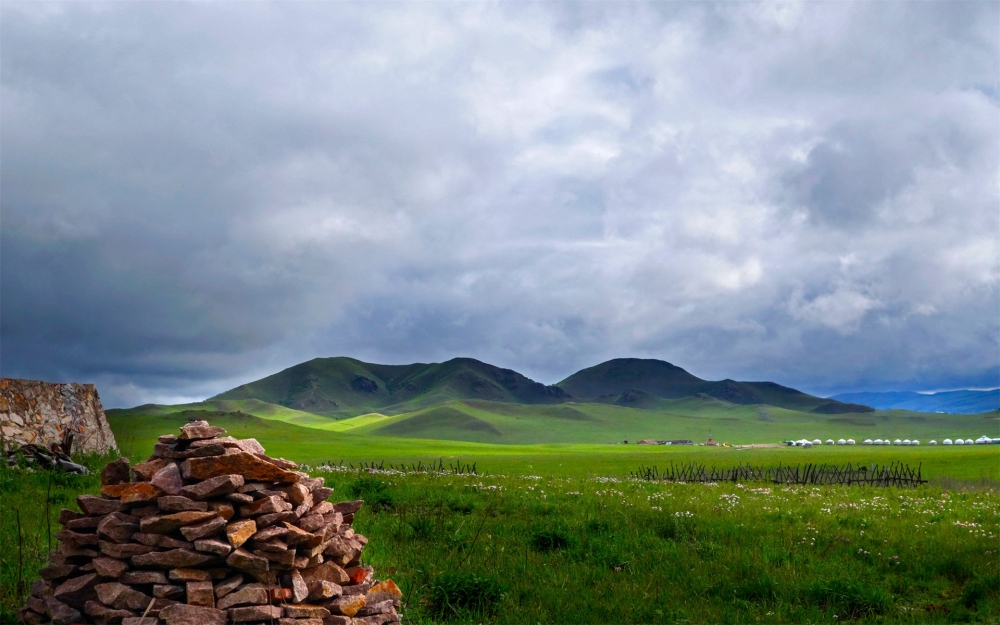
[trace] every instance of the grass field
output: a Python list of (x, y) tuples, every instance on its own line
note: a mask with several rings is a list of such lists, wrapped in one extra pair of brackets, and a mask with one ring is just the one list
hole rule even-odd
[[(157, 436), (172, 432), (189, 418), (205, 417), (237, 437), (256, 437), (272, 455), (294, 459), (336, 488), (333, 499), (366, 499), (354, 527), (370, 539), (364, 559), (404, 590), (404, 613), (409, 623), (829, 623), (847, 621), (882, 623), (996, 622), (1000, 607), (1000, 495), (1000, 447), (836, 447), (735, 450), (703, 447), (644, 447), (633, 445), (501, 445), (365, 435), (359, 431), (325, 431), (238, 413), (196, 411), (142, 417), (113, 416), (109, 419), (123, 453), (135, 461), (147, 457)], [(24, 600), (53, 540), (59, 507), (75, 508), (74, 495), (99, 491), (98, 478), (0, 468), (0, 621), (7, 623)], [(764, 484), (672, 484), (639, 482), (625, 477), (639, 466), (691, 460), (723, 467), (747, 462), (762, 466), (810, 462), (883, 464), (895, 460), (921, 465), (933, 483), (916, 489), (872, 489), (856, 487), (788, 487)], [(404, 463), (437, 460), (477, 464), (479, 475), (409, 474), (324, 465), (327, 461)], [(106, 458), (81, 458), (96, 470)]]

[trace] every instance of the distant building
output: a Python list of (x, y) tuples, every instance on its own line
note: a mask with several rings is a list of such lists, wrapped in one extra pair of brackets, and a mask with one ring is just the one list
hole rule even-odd
[(704, 444), (707, 446), (719, 446), (719, 443), (715, 442), (710, 436)]

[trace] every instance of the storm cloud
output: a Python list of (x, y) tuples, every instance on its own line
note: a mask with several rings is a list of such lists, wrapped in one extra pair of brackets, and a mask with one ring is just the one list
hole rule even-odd
[(4, 2), (0, 7), (0, 345), (3, 376), (96, 382), (108, 406), (199, 399), (312, 357), (342, 355), (388, 364), (472, 356), (550, 383), (611, 357), (660, 357), (706, 378), (771, 380), (815, 392), (1000, 386), (1000, 16), (997, 3), (156, 3)]

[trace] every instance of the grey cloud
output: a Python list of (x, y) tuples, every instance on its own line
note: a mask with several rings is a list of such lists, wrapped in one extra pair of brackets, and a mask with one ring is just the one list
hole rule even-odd
[(989, 3), (717, 3), (462, 5), (338, 3), (210, 4), (5, 3), (0, 8), (0, 102), (2, 108), (0, 328), (3, 375), (97, 381), (109, 405), (197, 398), (315, 356), (345, 354), (383, 363), (473, 356), (552, 382), (582, 367), (616, 356), (662, 357), (703, 376), (769, 379), (815, 391), (1000, 385), (1000, 207), (998, 201), (997, 6)]

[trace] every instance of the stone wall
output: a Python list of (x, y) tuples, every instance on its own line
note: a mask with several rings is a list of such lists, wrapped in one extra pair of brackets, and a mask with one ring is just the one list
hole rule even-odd
[(73, 434), (73, 451), (97, 452), (101, 453), (117, 448), (114, 436), (106, 420), (102, 405), (94, 385), (70, 383), (65, 384), (6, 378), (0, 378), (0, 429), (4, 450), (13, 445), (34, 444), (48, 448), (52, 443), (61, 444), (68, 432)]

